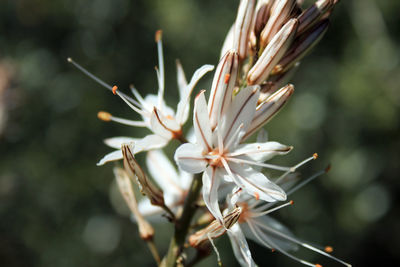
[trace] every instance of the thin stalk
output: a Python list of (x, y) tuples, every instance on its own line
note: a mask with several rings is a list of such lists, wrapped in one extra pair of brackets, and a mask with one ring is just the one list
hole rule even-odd
[(197, 173), (194, 177), (191, 185), (185, 202), (183, 211), (181, 216), (176, 222), (174, 235), (171, 240), (168, 252), (161, 264), (162, 267), (175, 267), (177, 259), (181, 253), (184, 247), (185, 240), (190, 228), (190, 223), (197, 209), (195, 204), (199, 196), (202, 185), (202, 175)]
[(160, 266), (161, 262), (159, 254), (156, 246), (153, 240), (147, 240), (146, 242), (148, 246), (150, 251), (151, 251), (153, 257), (157, 264), (157, 266)]

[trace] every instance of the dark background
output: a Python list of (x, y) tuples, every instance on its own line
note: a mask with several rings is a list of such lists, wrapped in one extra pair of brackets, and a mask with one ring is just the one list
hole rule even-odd
[[(119, 85), (122, 91), (133, 82), (143, 95), (157, 89), (154, 67), (157, 63), (154, 31), (163, 29), (167, 87), (166, 100), (173, 108), (177, 102), (175, 59), (180, 58), (188, 78), (202, 64), (216, 64), (225, 35), (236, 15), (238, 1), (184, 0), (131, 1), (127, 0), (1, 0), (0, 8), (0, 266), (153, 266), (153, 261), (147, 248), (138, 238), (136, 226), (130, 222), (113, 180), (111, 164), (97, 168), (95, 164), (110, 149), (101, 143), (104, 138), (121, 135), (140, 137), (148, 132), (129, 127), (100, 121), (96, 118), (97, 111), (104, 110), (125, 118), (136, 118), (132, 111), (119, 99), (86, 77), (65, 60), (70, 56), (109, 83)], [(333, 246), (335, 255), (357, 266), (367, 266), (376, 261), (394, 266), (399, 262), (400, 238), (400, 217), (398, 209), (400, 147), (399, 124), (400, 91), (399, 45), (400, 1), (344, 0), (335, 8), (327, 34), (311, 55), (305, 58), (292, 81), (297, 90), (283, 111), (267, 126), (270, 138), (295, 147), (289, 156), (276, 160), (288, 166), (318, 152), (321, 158), (301, 169), (305, 177), (332, 163), (332, 171), (293, 195), (296, 204), (273, 215), (291, 228), (297, 236), (316, 244)], [(285, 257), (250, 243), (256, 261), (261, 266), (301, 266)], [(225, 266), (236, 265), (227, 239), (223, 238), (217, 242)], [(156, 225), (156, 241), (162, 252), (166, 250), (171, 227)], [(299, 251), (300, 257), (329, 266), (340, 266), (334, 262), (309, 251)], [(212, 76), (208, 74), (196, 89), (209, 88)], [(202, 266), (216, 266), (214, 254)]]

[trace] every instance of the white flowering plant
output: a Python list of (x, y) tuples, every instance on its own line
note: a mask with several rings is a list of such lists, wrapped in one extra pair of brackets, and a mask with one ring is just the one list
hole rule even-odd
[[(295, 252), (301, 246), (328, 257), (345, 266), (351, 265), (331, 255), (332, 248), (328, 246), (322, 249), (310, 245), (295, 237), (288, 228), (269, 215), (273, 211), (292, 204), (286, 197), (328, 170), (322, 171), (302, 181), (295, 171), (301, 166), (317, 157), (316, 153), (298, 164), (288, 167), (267, 163), (272, 157), (289, 153), (293, 147), (268, 140), (263, 127), (284, 105), (293, 94), (294, 86), (288, 82), (300, 63), (299, 62), (323, 36), (327, 29), (331, 13), (338, 0), (319, 0), (306, 9), (302, 9), (302, 1), (290, 0), (241, 0), (236, 19), (226, 37), (221, 52), (221, 57), (215, 71), (210, 91), (195, 89), (199, 80), (215, 68), (211, 65), (205, 65), (196, 70), (188, 83), (181, 64), (177, 61), (177, 81), (180, 98), (175, 111), (166, 104), (164, 98), (165, 89), (164, 62), (161, 30), (157, 31), (155, 37), (158, 53), (158, 66), (156, 70), (158, 86), (158, 93), (143, 97), (136, 88), (131, 87), (132, 97), (96, 77), (70, 58), (69, 62), (122, 99), (131, 109), (143, 118), (139, 122), (114, 116), (107, 112), (99, 112), (98, 117), (104, 121), (112, 121), (135, 127), (147, 127), (151, 133), (144, 137), (114, 137), (105, 140), (106, 145), (114, 149), (99, 161), (98, 166), (114, 161), (122, 161), (122, 165), (115, 167), (114, 172), (120, 192), (132, 213), (132, 219), (138, 226), (140, 237), (146, 241), (158, 266), (194, 266), (214, 249), (220, 266), (223, 262), (213, 241), (226, 233), (229, 237), (236, 260), (243, 266), (256, 266), (247, 243), (250, 239), (271, 250), (275, 250), (307, 266), (321, 266), (296, 257)], [(175, 224), (168, 251), (164, 257), (160, 256), (153, 239), (155, 231), (152, 225), (154, 221)], [(162, 150), (173, 138), (182, 143), (172, 155), (167, 156)], [(146, 151), (146, 160), (149, 176), (136, 159), (136, 155)], [(189, 121), (191, 96), (195, 90), (193, 118)], [(271, 169), (282, 173), (276, 177), (266, 174), (263, 169)], [(193, 123), (189, 133), (185, 133), (183, 127), (188, 121)], [(137, 202), (134, 186), (145, 196)], [(187, 252), (191, 249), (198, 252), (194, 255)]]

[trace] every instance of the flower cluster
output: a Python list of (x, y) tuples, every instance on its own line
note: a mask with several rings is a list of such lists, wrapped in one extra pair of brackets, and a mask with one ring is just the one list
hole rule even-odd
[[(164, 64), (161, 31), (157, 31), (158, 66), (156, 70), (158, 85), (158, 94), (142, 97), (136, 88), (131, 87), (133, 98), (119, 91), (118, 86), (110, 86), (91, 74), (71, 59), (67, 59), (85, 73), (117, 95), (143, 118), (140, 122), (116, 117), (106, 112), (99, 112), (98, 117), (105, 121), (114, 121), (131, 126), (148, 128), (152, 133), (142, 138), (118, 137), (106, 139), (105, 143), (116, 150), (101, 158), (99, 166), (111, 161), (123, 160), (123, 168), (115, 167), (114, 171), (120, 190), (138, 225), (141, 237), (150, 243), (155, 232), (148, 220), (163, 220), (160, 215), (164, 215), (176, 226), (169, 250), (162, 263), (152, 245), (152, 251), (160, 266), (174, 266), (187, 260), (183, 253), (186, 241), (204, 255), (210, 243), (221, 260), (213, 240), (226, 233), (229, 237), (237, 260), (243, 266), (255, 266), (246, 239), (251, 239), (270, 249), (276, 250), (308, 266), (320, 266), (295, 257), (292, 252), (300, 246), (310, 249), (348, 266), (348, 264), (328, 254), (332, 250), (329, 246), (323, 251), (299, 240), (285, 227), (267, 214), (294, 203), (292, 201), (276, 206), (277, 202), (286, 200), (289, 195), (324, 172), (319, 173), (299, 183), (295, 171), (305, 163), (317, 158), (316, 154), (291, 167), (270, 164), (265, 162), (276, 156), (288, 154), (293, 147), (268, 140), (262, 128), (284, 105), (294, 92), (294, 86), (287, 83), (301, 60), (321, 38), (327, 30), (330, 15), (337, 0), (319, 0), (303, 11), (301, 5), (302, 1), (290, 0), (241, 0), (236, 19), (226, 37), (208, 96), (206, 101), (206, 90), (200, 90), (194, 100), (192, 136), (187, 138), (182, 127), (188, 121), (190, 110), (190, 98), (198, 81), (215, 67), (205, 64), (196, 71), (188, 83), (181, 65), (177, 61), (177, 72), (180, 100), (175, 111), (165, 104)], [(175, 166), (161, 150), (173, 139), (181, 142), (174, 154)], [(146, 161), (151, 180), (135, 159), (135, 155), (147, 151)], [(137, 203), (131, 181), (137, 184), (144, 197)], [(265, 175), (264, 168), (283, 172), (278, 178)], [(190, 265), (199, 260), (200, 256), (194, 258)]]

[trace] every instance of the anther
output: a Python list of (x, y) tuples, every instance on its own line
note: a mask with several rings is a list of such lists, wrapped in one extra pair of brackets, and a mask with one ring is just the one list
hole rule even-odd
[(325, 171), (326, 173), (330, 171), (331, 167), (330, 163), (325, 169)]
[(115, 96), (117, 93), (116, 91), (118, 90), (118, 87), (114, 85), (112, 88), (112, 92)]
[(158, 42), (162, 39), (162, 30), (157, 30), (155, 34), (155, 41)]
[(294, 201), (292, 199), (290, 202), (290, 205), (293, 205), (294, 203)]
[(316, 153), (314, 153), (313, 156), (314, 160), (318, 158), (318, 154)]
[(333, 248), (331, 246), (327, 246), (323, 249), (326, 251), (324, 252), (331, 253), (333, 252)]
[(112, 115), (110, 113), (103, 111), (99, 111), (101, 112), (98, 112), (97, 116), (100, 120), (108, 122), (109, 121), (111, 121)]
[(260, 199), (259, 193), (257, 192), (255, 192), (254, 195), (255, 199), (258, 200)]
[(225, 75), (224, 79), (224, 83), (227, 84), (228, 84), (229, 80), (231, 75), (229, 73)]
[(315, 264), (315, 267), (323, 267), (323, 266), (319, 264)]
[(68, 57), (67, 60), (70, 64), (72, 62), (72, 58), (70, 57)]

